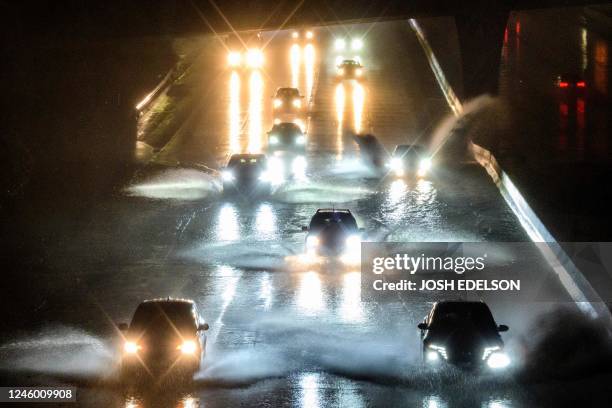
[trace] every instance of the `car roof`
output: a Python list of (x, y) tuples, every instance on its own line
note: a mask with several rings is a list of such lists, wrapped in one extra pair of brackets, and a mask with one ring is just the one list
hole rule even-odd
[(284, 92), (292, 92), (299, 93), (299, 89), (294, 87), (278, 87), (276, 91), (277, 93)]
[(350, 214), (352, 212), (348, 209), (343, 209), (327, 208), (317, 209), (316, 213), (346, 213)]
[(194, 301), (190, 299), (180, 298), (176, 298), (169, 297), (165, 298), (156, 298), (144, 300), (142, 303), (177, 303), (194, 304)]

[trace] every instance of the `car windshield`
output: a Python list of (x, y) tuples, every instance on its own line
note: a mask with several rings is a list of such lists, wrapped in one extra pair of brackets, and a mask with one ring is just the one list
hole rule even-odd
[(293, 88), (282, 88), (277, 91), (277, 97), (281, 97), (285, 98), (292, 97), (299, 97), (299, 92), (297, 89)]
[(129, 330), (133, 333), (159, 334), (163, 335), (177, 331), (182, 333), (195, 331), (197, 327), (196, 317), (193, 312), (193, 304), (186, 302), (146, 302), (139, 305), (132, 319)]
[(489, 309), (484, 303), (474, 302), (447, 302), (438, 304), (434, 312), (430, 325), (430, 329), (443, 331), (455, 329), (459, 327), (473, 327), (484, 331), (495, 330), (496, 326), (492, 315)]
[(417, 145), (400, 145), (395, 148), (393, 155), (394, 157), (411, 156), (421, 156), (425, 154), (426, 150), (423, 146)]
[(323, 228), (331, 224), (336, 223), (341, 224), (344, 228), (352, 230), (357, 230), (357, 224), (355, 219), (351, 213), (343, 211), (320, 211), (315, 214), (311, 220), (310, 226), (310, 230), (318, 230)]
[(342, 63), (342, 65), (349, 66), (355, 66), (359, 65), (356, 61), (352, 60), (344, 60)]

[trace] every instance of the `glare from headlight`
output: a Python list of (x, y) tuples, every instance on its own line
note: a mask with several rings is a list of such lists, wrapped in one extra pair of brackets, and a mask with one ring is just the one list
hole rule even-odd
[(230, 181), (234, 180), (234, 176), (233, 172), (229, 170), (226, 170), (221, 172), (221, 176), (224, 181)]
[(438, 354), (446, 360), (448, 359), (445, 347), (432, 344), (428, 346), (429, 349), (427, 353), (427, 357), (429, 357), (429, 353), (433, 352), (432, 351)]
[(363, 74), (363, 70), (361, 68), (357, 68), (355, 71), (356, 76), (361, 76)]
[(337, 66), (341, 64), (344, 59), (344, 57), (340, 55), (335, 58), (335, 65)]
[(314, 236), (309, 236), (306, 241), (306, 246), (308, 250), (316, 248), (319, 244), (320, 241), (319, 241), (318, 237)]
[(335, 40), (334, 45), (336, 50), (344, 50), (346, 46), (346, 42), (345, 39), (339, 38)]
[(177, 347), (178, 351), (179, 350), (184, 354), (193, 354), (197, 351), (197, 346), (195, 342), (191, 340), (187, 340)]
[(361, 246), (361, 238), (360, 236), (355, 234), (356, 235), (351, 235), (347, 238), (346, 243), (347, 248), (351, 250), (359, 250)]
[(279, 143), (279, 140), (277, 136), (273, 135), (272, 134), (269, 138), (269, 144), (271, 145), (275, 145)]
[(431, 362), (435, 362), (439, 360), (439, 353), (435, 351), (431, 350), (426, 353), (426, 357), (427, 361)]
[(301, 108), (302, 104), (300, 99), (294, 99), (292, 103), (295, 108)]
[(258, 49), (251, 49), (249, 50), (248, 50), (246, 58), (247, 58), (247, 63), (250, 67), (255, 68), (260, 68), (263, 66), (263, 62), (264, 60), (262, 51)]
[(351, 43), (351, 48), (354, 50), (361, 50), (363, 46), (363, 42), (361, 39), (355, 38), (357, 39), (353, 39)]
[(125, 353), (130, 354), (134, 354), (138, 352), (141, 348), (137, 343), (129, 341), (126, 341), (124, 345), (124, 349)]
[(295, 141), (297, 145), (304, 145), (306, 142), (306, 137), (302, 135), (300, 136), (298, 136)]
[(299, 33), (296, 31), (295, 30), (292, 34), (292, 38), (295, 39), (299, 38)]
[(283, 103), (281, 99), (279, 98), (275, 98), (273, 102), (274, 109), (275, 108), (279, 108)]
[(401, 159), (399, 158), (392, 158), (390, 162), (390, 168), (395, 171), (402, 170), (403, 168), (403, 163)]
[(241, 54), (238, 52), (230, 52), (228, 55), (228, 62), (231, 67), (235, 67), (239, 65), (241, 62)]
[(306, 33), (306, 37), (307, 39), (311, 39), (315, 36), (314, 35), (312, 31), (307, 31)]
[(432, 162), (430, 158), (425, 158), (421, 160), (419, 164), (419, 169), (425, 170), (426, 171), (430, 170), (432, 166)]
[(487, 360), (487, 364), (490, 368), (495, 369), (499, 369), (506, 368), (510, 363), (510, 359), (507, 354), (498, 351), (492, 353)]
[(337, 72), (339, 74), (337, 75), (343, 76), (345, 72), (343, 68), (339, 68)]
[(298, 156), (293, 159), (292, 164), (292, 173), (295, 178), (299, 180), (301, 180), (305, 179), (306, 175), (307, 162), (304, 156)]

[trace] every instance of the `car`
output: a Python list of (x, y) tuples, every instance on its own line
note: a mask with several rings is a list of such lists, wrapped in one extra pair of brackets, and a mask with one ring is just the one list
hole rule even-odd
[(278, 88), (273, 99), (273, 106), (275, 117), (284, 114), (298, 114), (302, 112), (303, 104), (303, 96), (301, 96), (297, 88), (284, 87)]
[(349, 209), (335, 209), (318, 209), (311, 219), (309, 226), (303, 226), (302, 231), (307, 232), (305, 243), (306, 245), (306, 254), (310, 256), (321, 256), (342, 257), (346, 259), (354, 259), (359, 257), (363, 230), (358, 227), (357, 222), (355, 218)]
[(268, 167), (268, 160), (266, 154), (253, 154), (244, 153), (240, 154), (235, 154), (231, 155), (226, 165), (221, 172), (224, 193), (229, 194), (238, 192), (248, 194), (249, 196), (259, 194), (270, 194), (272, 187), (272, 179)]
[(415, 175), (419, 177), (425, 177), (430, 171), (432, 167), (432, 160), (428, 149), (422, 145), (412, 144), (404, 144), (396, 146), (391, 157), (388, 165), (391, 174), (398, 177), (402, 177), (408, 175)]
[(297, 40), (308, 41), (314, 39), (314, 34), (313, 30), (304, 28), (300, 28), (292, 31), (291, 36), (293, 40)]
[(346, 37), (337, 37), (334, 41), (334, 49), (339, 52), (346, 51), (352, 51), (354, 52), (361, 51), (364, 45), (364, 42), (362, 38), (358, 36), (352, 38)]
[(357, 80), (363, 78), (364, 73), (363, 71), (363, 67), (359, 61), (352, 59), (344, 59), (337, 67), (337, 75), (339, 79), (346, 80), (354, 79)]
[(185, 376), (191, 379), (195, 372), (199, 370), (206, 352), (206, 336), (204, 332), (210, 327), (200, 316), (196, 305), (192, 300), (171, 298), (145, 300), (139, 304), (135, 311), (129, 326), (124, 323), (117, 325), (123, 335), (123, 339), (121, 364), (122, 374), (130, 379), (140, 379), (150, 377), (155, 378), (176, 378)]
[(277, 154), (282, 152), (304, 154), (306, 150), (307, 139), (305, 134), (297, 123), (290, 122), (284, 122), (273, 125), (272, 129), (268, 132), (268, 153)]
[(580, 92), (586, 90), (586, 81), (580, 76), (576, 74), (570, 74), (569, 73), (558, 75), (555, 81), (555, 84), (558, 89), (563, 92)]
[(481, 301), (442, 301), (435, 303), (427, 317), (418, 326), (421, 335), (423, 361), (430, 366), (439, 366), (447, 364), (466, 369), (482, 369), (501, 370), (507, 368), (511, 362), (504, 350), (504, 343), (499, 333), (509, 330), (506, 325), (497, 325), (487, 304)]
[(227, 36), (225, 40), (225, 44), (228, 54), (228, 65), (232, 68), (248, 68), (257, 69), (262, 67), (264, 63), (263, 48), (263, 40), (260, 33), (241, 34), (233, 33)]

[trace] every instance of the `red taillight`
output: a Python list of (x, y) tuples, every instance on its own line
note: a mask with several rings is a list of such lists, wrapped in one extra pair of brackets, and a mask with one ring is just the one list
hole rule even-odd
[(567, 88), (569, 86), (568, 82), (559, 82), (558, 86), (561, 88)]
[(585, 88), (586, 86), (586, 85), (585, 81), (581, 81), (577, 82), (576, 86), (581, 88)]

